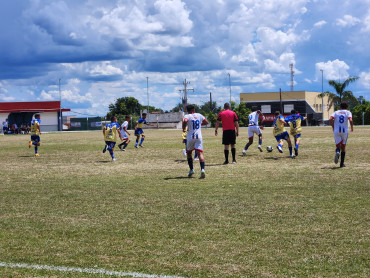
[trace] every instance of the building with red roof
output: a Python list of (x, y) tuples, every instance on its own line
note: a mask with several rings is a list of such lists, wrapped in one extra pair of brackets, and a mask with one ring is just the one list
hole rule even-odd
[(61, 108), (61, 101), (37, 101), (33, 102), (0, 102), (0, 125), (8, 118), (9, 127), (16, 123), (18, 127), (24, 124), (29, 124), (35, 114), (40, 114), (41, 122), (41, 131), (55, 131), (62, 130), (61, 121), (62, 113), (70, 111), (70, 109)]

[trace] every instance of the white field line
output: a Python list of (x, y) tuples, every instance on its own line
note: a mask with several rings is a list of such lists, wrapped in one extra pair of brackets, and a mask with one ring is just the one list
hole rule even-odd
[(37, 265), (28, 264), (22, 263), (12, 263), (0, 262), (0, 267), (18, 268), (22, 268), (36, 270), (62, 271), (63, 272), (75, 272), (93, 274), (101, 274), (111, 276), (127, 277), (150, 278), (185, 278), (183, 277), (176, 276), (160, 275), (148, 274), (132, 272), (128, 272), (112, 271), (100, 268), (99, 269), (89, 268), (65, 267), (59, 266)]

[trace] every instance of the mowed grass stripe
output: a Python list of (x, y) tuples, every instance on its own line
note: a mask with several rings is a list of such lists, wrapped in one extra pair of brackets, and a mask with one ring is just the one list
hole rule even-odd
[[(161, 273), (168, 275), (189, 277), (304, 276), (346, 276), (367, 277), (369, 267), (368, 242), (370, 127), (357, 128), (350, 134), (346, 159), (347, 168), (340, 169), (333, 163), (334, 143), (331, 128), (315, 128), (304, 128), (299, 156), (295, 160), (288, 158), (288, 148), (284, 145), (284, 154), (259, 152), (256, 144), (251, 145), (246, 157), (241, 157), (241, 151), (247, 141), (247, 129), (243, 128), (237, 142), (237, 164), (223, 166), (223, 149), (220, 136), (214, 137), (213, 129), (203, 131), (207, 176), (205, 180), (198, 180), (199, 164), (195, 162), (196, 178), (185, 178), (188, 171), (187, 161), (182, 157), (181, 131), (167, 130), (147, 130), (143, 149), (134, 149), (132, 142), (125, 153), (116, 151), (117, 163), (112, 163), (108, 155), (101, 152), (104, 145), (101, 132), (43, 134), (39, 158), (35, 159), (32, 150), (27, 148), (28, 136), (1, 136), (1, 162), (3, 166), (3, 178), (0, 184), (0, 261), (44, 265), (62, 265), (68, 267), (99, 268), (142, 273)], [(4, 276), (19, 275), (48, 276), (43, 272), (15, 271), (0, 269)], [(271, 128), (264, 131), (264, 148), (268, 145), (276, 146)]]

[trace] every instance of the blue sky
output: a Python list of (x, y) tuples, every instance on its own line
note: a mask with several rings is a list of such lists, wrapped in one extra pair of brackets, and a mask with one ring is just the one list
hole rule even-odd
[(133, 96), (147, 106), (147, 76), (148, 78), (149, 104), (168, 111), (181, 101), (180, 91), (183, 87), (182, 82), (186, 79), (194, 92), (189, 92), (189, 102), (200, 104), (209, 100), (209, 92), (219, 105), (229, 100), (229, 73), (231, 84), (232, 99), (238, 102), (240, 93), (290, 90), (290, 63), (294, 64), (294, 90), (321, 91), (322, 78), (320, 68), (324, 74), (324, 91), (332, 90), (328, 85), (328, 80), (343, 80), (350, 76), (360, 76), (359, 80), (348, 88), (356, 95), (370, 99), (370, 0), (294, 0), (85, 0), (42, 0), (24, 1), (2, 0), (0, 6), (0, 101), (32, 101), (59, 100), (59, 79), (61, 79), (62, 106), (79, 113), (91, 115), (105, 115), (108, 110), (108, 105), (120, 97)]

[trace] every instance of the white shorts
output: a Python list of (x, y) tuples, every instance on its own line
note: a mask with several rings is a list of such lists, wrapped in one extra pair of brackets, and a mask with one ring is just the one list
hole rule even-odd
[(345, 133), (341, 132), (342, 133), (336, 132), (338, 133), (334, 133), (335, 144), (337, 145), (341, 144), (345, 145), (347, 144), (348, 134), (349, 133)]
[(254, 136), (254, 134), (259, 135), (261, 134), (261, 131), (259, 126), (249, 126), (248, 129), (248, 137), (250, 138)]
[(203, 143), (202, 139), (197, 139), (187, 138), (187, 143), (186, 147), (187, 151), (190, 151), (195, 150), (203, 152)]
[(121, 131), (122, 140), (123, 139), (127, 139), (128, 137), (127, 133), (125, 131)]

